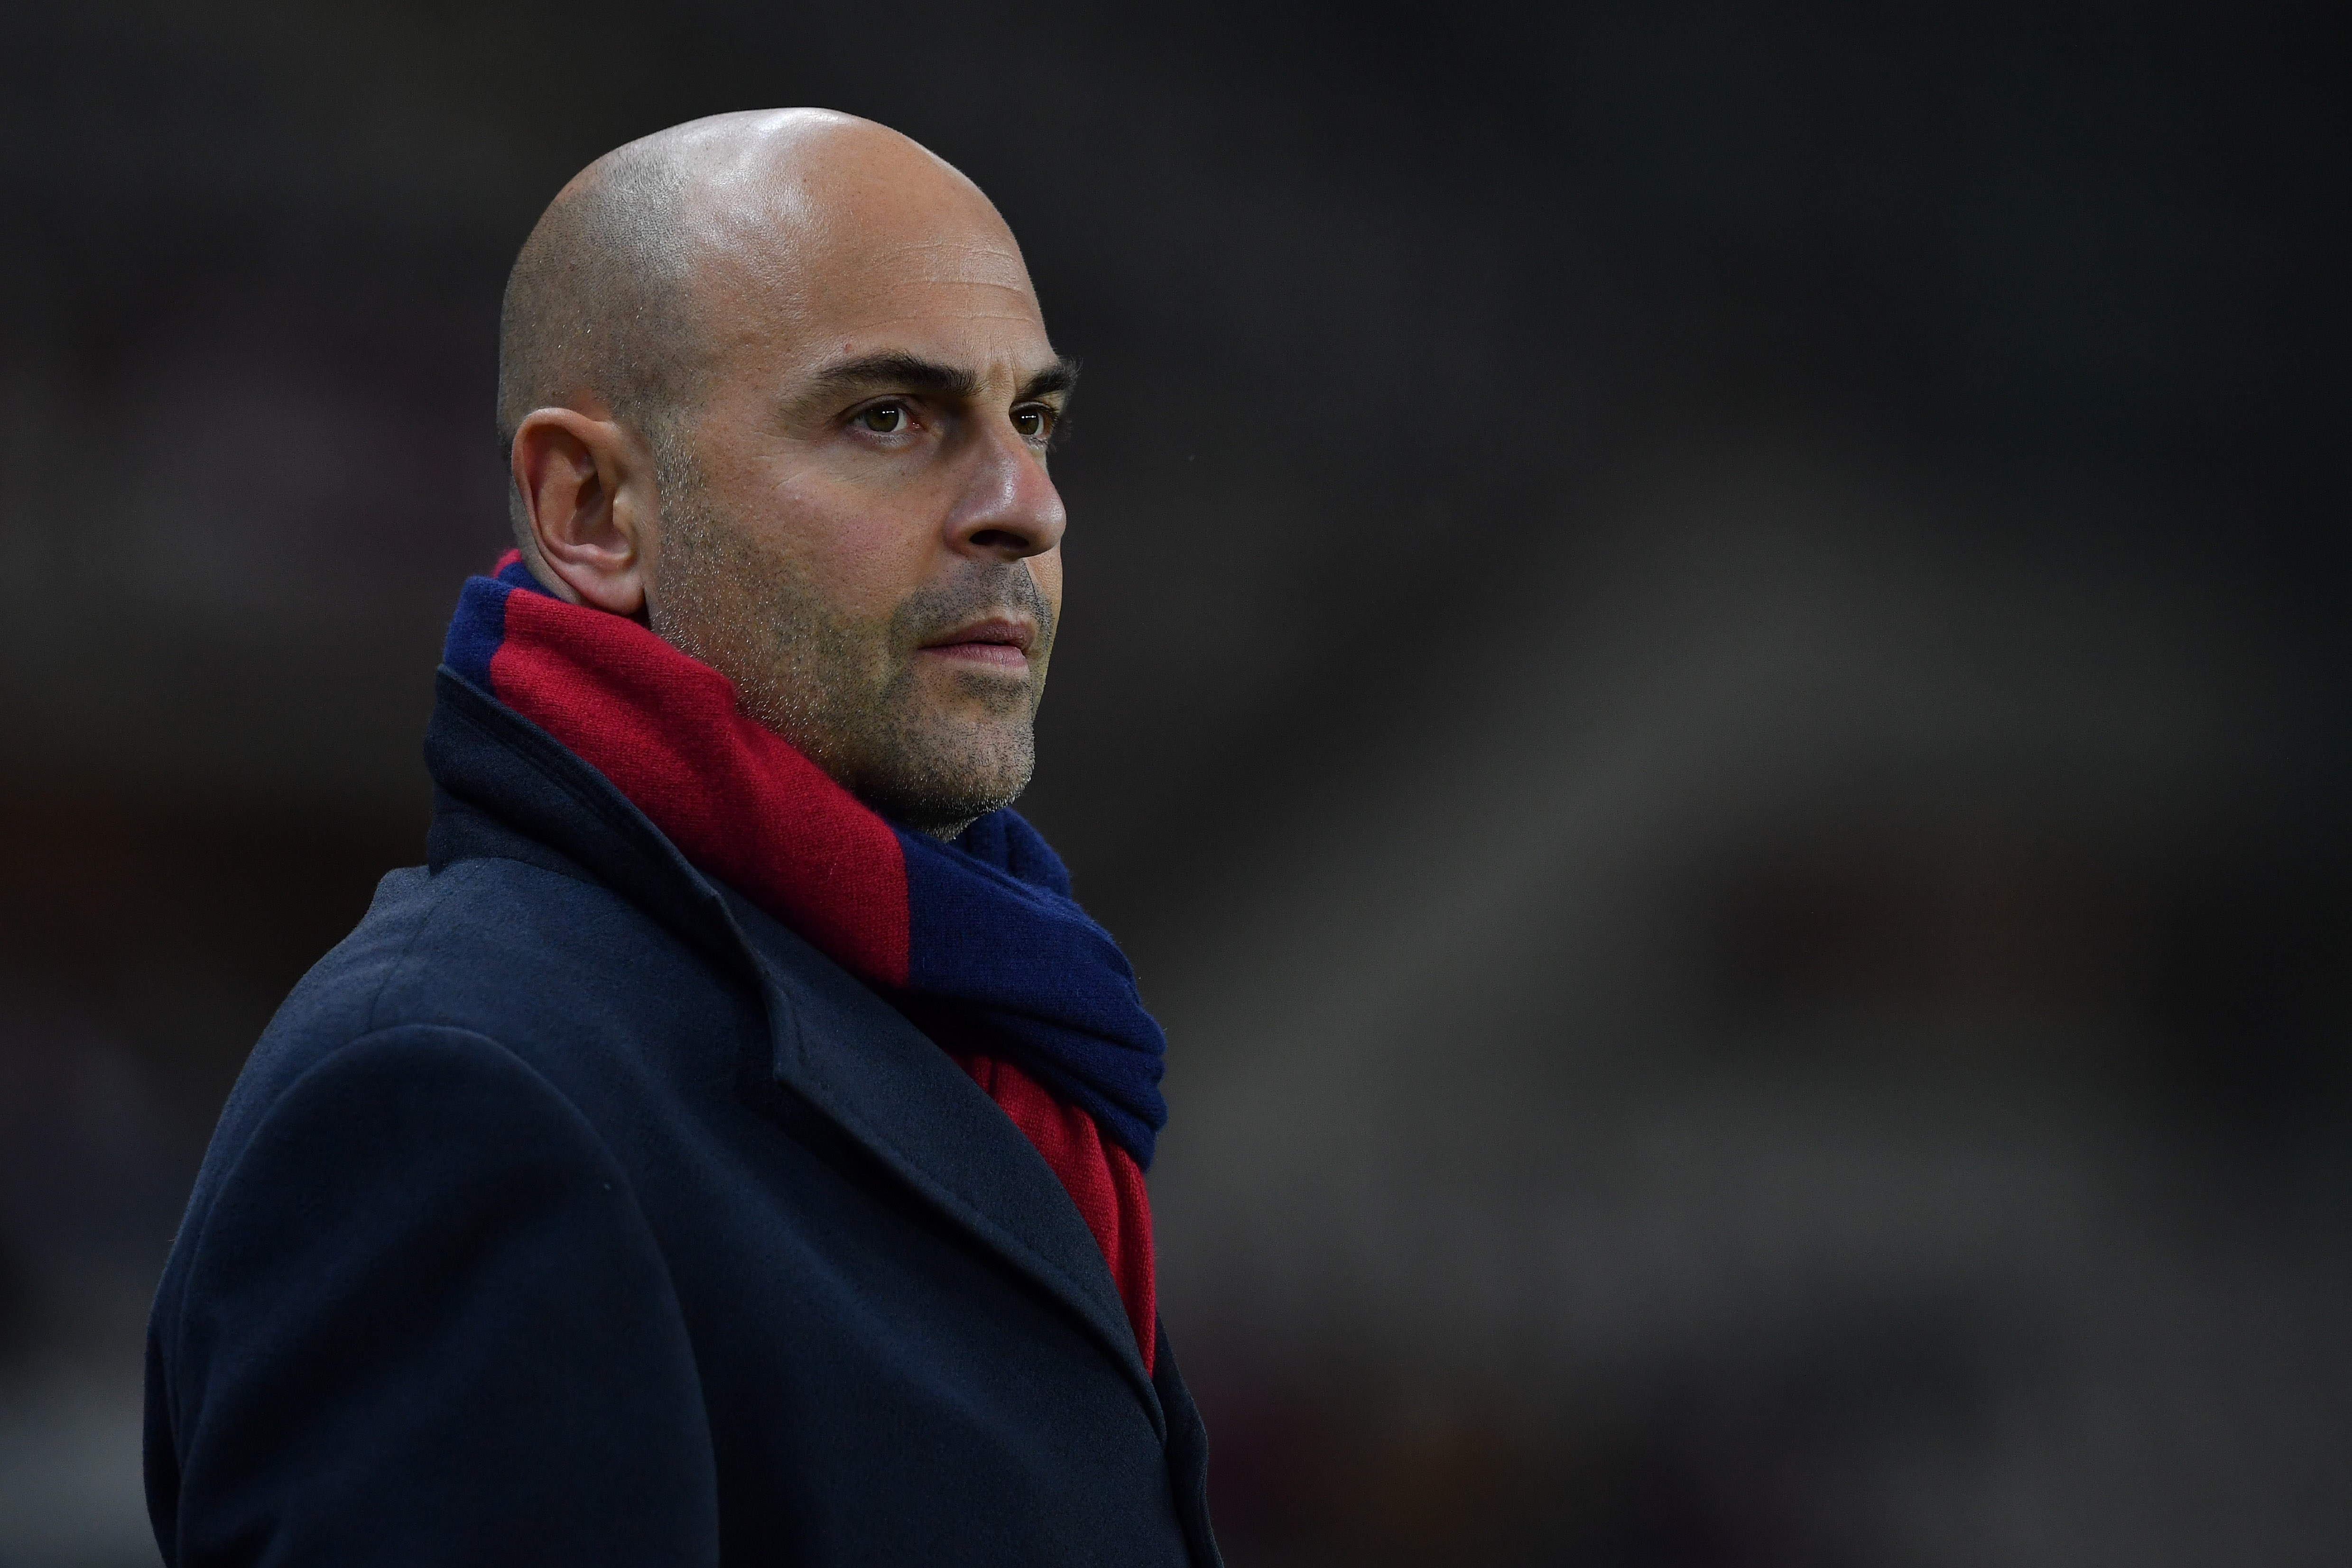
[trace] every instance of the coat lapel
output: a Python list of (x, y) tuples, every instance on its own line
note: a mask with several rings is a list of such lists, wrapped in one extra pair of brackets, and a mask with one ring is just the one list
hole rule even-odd
[(1051, 1167), (1007, 1117), (956, 1062), (892, 1007), (786, 927), (729, 889), (724, 896), (769, 988), (773, 1076), (818, 1109), (938, 1208), (1062, 1302), (1113, 1355), (1146, 1405), (1163, 1441), (1167, 1421), (1098, 1245)]
[[(771, 1071), (940, 1212), (1067, 1308), (1124, 1372), (1163, 1442), (1168, 1420), (1097, 1243), (1051, 1168), (1004, 1113), (948, 1055), (874, 993), (777, 920), (694, 868), (641, 811), (562, 743), (444, 667), (426, 745), (428, 767), (441, 789), (524, 837), (552, 848), (731, 967), (755, 973), (768, 1006)], [(501, 850), (485, 846), (457, 847), (464, 831), (454, 813), (446, 826), (436, 816), (435, 860)]]

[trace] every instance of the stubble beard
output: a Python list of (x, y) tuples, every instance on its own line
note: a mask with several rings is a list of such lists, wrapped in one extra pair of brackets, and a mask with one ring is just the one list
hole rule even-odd
[[(1034, 719), (1054, 629), (1053, 609), (1024, 562), (973, 562), (966, 574), (918, 589), (883, 618), (843, 616), (807, 571), (719, 510), (689, 462), (660, 464), (663, 547), (649, 620), (657, 636), (730, 678), (742, 710), (875, 808), (912, 828), (946, 837), (1020, 796), (1034, 771)], [(1016, 685), (987, 671), (950, 669), (945, 683), (954, 709), (927, 701), (915, 651), (926, 639), (995, 612), (1027, 612), (1039, 625), (1028, 681)]]

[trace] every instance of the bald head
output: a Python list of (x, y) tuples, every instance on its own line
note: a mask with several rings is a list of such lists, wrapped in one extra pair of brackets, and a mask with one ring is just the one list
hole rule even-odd
[[(509, 275), (502, 306), (499, 397), (500, 442), (510, 449), (518, 426), (532, 409), (554, 406), (608, 413), (659, 445), (733, 340), (776, 330), (775, 306), (804, 305), (865, 251), (895, 245), (936, 243), (957, 230), (1001, 249), (1026, 289), (1016, 243), (986, 197), (961, 174), (910, 139), (878, 124), (830, 110), (801, 109), (716, 115), (655, 133), (604, 154), (564, 185), (529, 236)], [(745, 293), (766, 295), (747, 320)]]
[(1063, 505), (1047, 474), (1047, 449), (1075, 372), (1051, 347), (1019, 249), (996, 210), (969, 180), (903, 135), (825, 110), (726, 115), (663, 132), (604, 156), (564, 187), (522, 247), (504, 302), (499, 418), (509, 447), (517, 542), (551, 593), (643, 621), (658, 636), (730, 678), (741, 706), (856, 792), (908, 824), (947, 834), (1018, 794), (1030, 774), (1033, 721), (1060, 607)]

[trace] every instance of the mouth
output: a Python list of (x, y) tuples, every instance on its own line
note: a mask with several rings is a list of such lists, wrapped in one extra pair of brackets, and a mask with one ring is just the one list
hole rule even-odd
[(1037, 629), (1034, 623), (1016, 617), (997, 616), (965, 624), (925, 642), (917, 651), (972, 666), (1025, 675), (1028, 669), (1028, 655), (1035, 640)]

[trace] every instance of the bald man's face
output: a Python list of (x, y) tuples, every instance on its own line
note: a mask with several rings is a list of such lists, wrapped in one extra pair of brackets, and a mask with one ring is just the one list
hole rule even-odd
[(706, 390), (667, 442), (646, 610), (654, 630), (732, 678), (747, 709), (868, 802), (918, 828), (946, 834), (1019, 795), (1034, 766), (1033, 727), (1060, 607), (1063, 504), (1047, 473), (1046, 449), (1067, 392), (1070, 373), (1053, 350), (1012, 236), (978, 194), (943, 170), (882, 147), (877, 165), (832, 169), (826, 184), (801, 184), (719, 226), (726, 240), (701, 270), (697, 300), (715, 349)]

